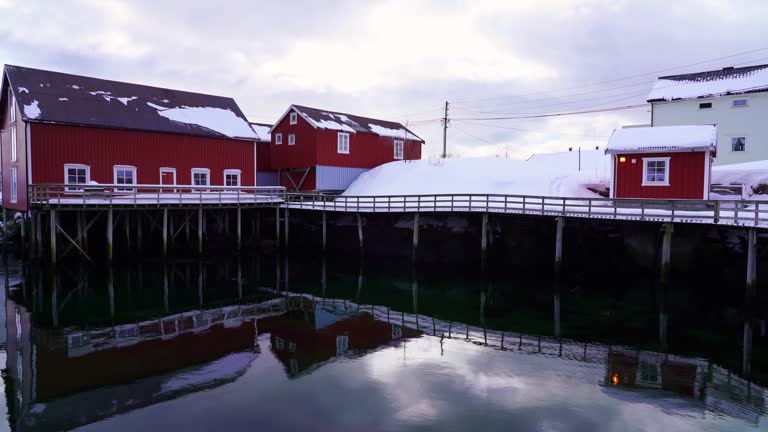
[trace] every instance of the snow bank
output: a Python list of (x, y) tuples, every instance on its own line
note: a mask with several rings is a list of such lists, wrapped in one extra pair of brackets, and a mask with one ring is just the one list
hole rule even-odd
[(248, 123), (233, 112), (227, 109), (208, 107), (191, 107), (185, 106), (174, 108), (167, 108), (148, 102), (147, 105), (158, 110), (158, 114), (169, 119), (180, 123), (193, 124), (218, 132), (229, 137), (258, 139), (256, 134)]
[(712, 167), (712, 184), (735, 185), (744, 185), (745, 192), (747, 199), (756, 199), (760, 196), (753, 196), (753, 188), (761, 184), (768, 184), (768, 161), (758, 161), (746, 163)]
[(768, 68), (764, 68), (727, 77), (722, 79), (704, 80), (690, 80), (660, 79), (656, 82), (647, 99), (650, 100), (665, 100), (684, 99), (720, 95), (728, 93), (738, 93), (747, 90), (754, 90), (764, 88), (768, 88)]
[(460, 194), (464, 193), (587, 197), (600, 197), (587, 187), (604, 188), (608, 186), (610, 175), (610, 157), (599, 151), (586, 151), (581, 153), (583, 170), (578, 171), (578, 152), (573, 152), (535, 155), (526, 161), (496, 158), (439, 159), (393, 162), (377, 167), (361, 175), (343, 194), (349, 196), (368, 196), (430, 194)]
[(26, 117), (30, 119), (35, 119), (37, 118), (41, 115), (41, 111), (38, 105), (38, 101), (34, 99), (30, 105), (24, 105), (24, 113)]
[(646, 127), (639, 127), (616, 129), (609, 140), (606, 151), (610, 153), (660, 151), (697, 150), (707, 150), (715, 148), (717, 137), (717, 127), (710, 125), (684, 125), (680, 126)]

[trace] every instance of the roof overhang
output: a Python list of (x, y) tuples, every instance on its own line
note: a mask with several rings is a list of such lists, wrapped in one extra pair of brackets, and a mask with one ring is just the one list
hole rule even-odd
[(703, 152), (716, 152), (716, 146), (701, 146), (699, 147), (654, 147), (631, 149), (606, 149), (604, 154), (641, 154), (664, 153), (680, 153)]

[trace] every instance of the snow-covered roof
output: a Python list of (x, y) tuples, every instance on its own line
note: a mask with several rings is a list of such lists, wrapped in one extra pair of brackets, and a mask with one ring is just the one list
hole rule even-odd
[(271, 135), (270, 130), (273, 126), (269, 124), (251, 122), (250, 124), (253, 129), (257, 135), (259, 141), (267, 142), (271, 142)]
[(647, 98), (649, 102), (658, 101), (666, 101), (716, 96), (728, 94), (737, 94), (764, 91), (768, 91), (768, 64), (762, 65), (737, 68), (726, 68), (719, 70), (669, 76), (660, 77), (655, 84)]
[(4, 71), (9, 86), (22, 110), (22, 116), (25, 121), (35, 121), (138, 130), (255, 140), (257, 136), (232, 98), (223, 97), (107, 80), (16, 66), (6, 65)]
[(278, 120), (275, 124), (276, 127), (289, 113), (293, 112), (297, 113), (315, 128), (335, 130), (352, 133), (370, 133), (385, 137), (398, 138), (423, 142), (425, 141), (419, 137), (400, 123), (389, 121), (375, 119), (354, 115), (307, 107), (296, 105), (292, 105)]
[(624, 153), (684, 152), (693, 151), (715, 151), (717, 142), (717, 127), (712, 125), (684, 125), (680, 126), (648, 127), (636, 127), (616, 129), (610, 137), (605, 153), (609, 154)]

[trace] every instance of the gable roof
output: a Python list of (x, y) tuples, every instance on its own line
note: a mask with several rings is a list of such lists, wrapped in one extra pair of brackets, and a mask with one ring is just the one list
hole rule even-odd
[(369, 133), (385, 137), (399, 138), (418, 141), (424, 143), (424, 140), (419, 137), (400, 123), (389, 121), (375, 119), (349, 114), (296, 105), (291, 105), (287, 111), (281, 116), (272, 128), (278, 125), (290, 112), (295, 111), (311, 125), (315, 128), (334, 130), (353, 133)]
[(605, 151), (606, 154), (633, 153), (676, 152), (707, 151), (716, 151), (717, 141), (717, 127), (713, 125), (684, 125), (680, 126), (646, 127), (636, 127), (616, 129), (611, 136)]
[(232, 98), (188, 92), (29, 68), (10, 65), (5, 65), (4, 74), (21, 111), (23, 120), (30, 122), (46, 122), (160, 132), (253, 140), (257, 137), (239, 107)]
[(647, 98), (647, 102), (662, 101), (667, 101), (725, 95), (726, 94), (738, 94), (768, 91), (768, 64), (760, 65), (737, 68), (730, 67), (718, 70), (659, 77)]
[(249, 122), (252, 128), (258, 137), (258, 141), (263, 142), (271, 142), (271, 136), (270, 129), (274, 126), (270, 124), (253, 122)]

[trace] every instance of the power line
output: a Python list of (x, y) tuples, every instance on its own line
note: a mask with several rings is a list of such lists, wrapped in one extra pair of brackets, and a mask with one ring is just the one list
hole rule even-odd
[(491, 145), (495, 145), (495, 144), (487, 140), (480, 137), (474, 135), (463, 129), (458, 127), (459, 126), (454, 126), (456, 129), (465, 134), (475, 139)]
[(647, 103), (642, 104), (638, 104), (616, 107), (579, 111), (556, 113), (537, 114), (521, 116), (499, 117), (471, 118), (473, 117), (465, 118), (454, 118), (454, 120), (504, 120), (521, 119), (540, 118), (565, 116), (585, 114), (626, 110), (647, 107), (651, 105)]
[(475, 125), (479, 126), (490, 127), (521, 132), (539, 133), (546, 134), (555, 134), (559, 135), (576, 137), (587, 138), (608, 138), (610, 135), (596, 135), (576, 134), (564, 132), (548, 130), (537, 130), (504, 126), (482, 123), (460, 120), (455, 120), (460, 123)]
[[(768, 47), (763, 47), (730, 55), (702, 61), (672, 67), (628, 76), (601, 81), (593, 83), (545, 91), (540, 91), (523, 94), (471, 100), (457, 101), (453, 103), (461, 104), (467, 102), (475, 102), (487, 100), (495, 100), (526, 96), (552, 92), (557, 91), (564, 91), (592, 87), (608, 83), (627, 80), (674, 70), (722, 60), (762, 51), (768, 50)], [(742, 63), (748, 63), (761, 60), (752, 60)]]

